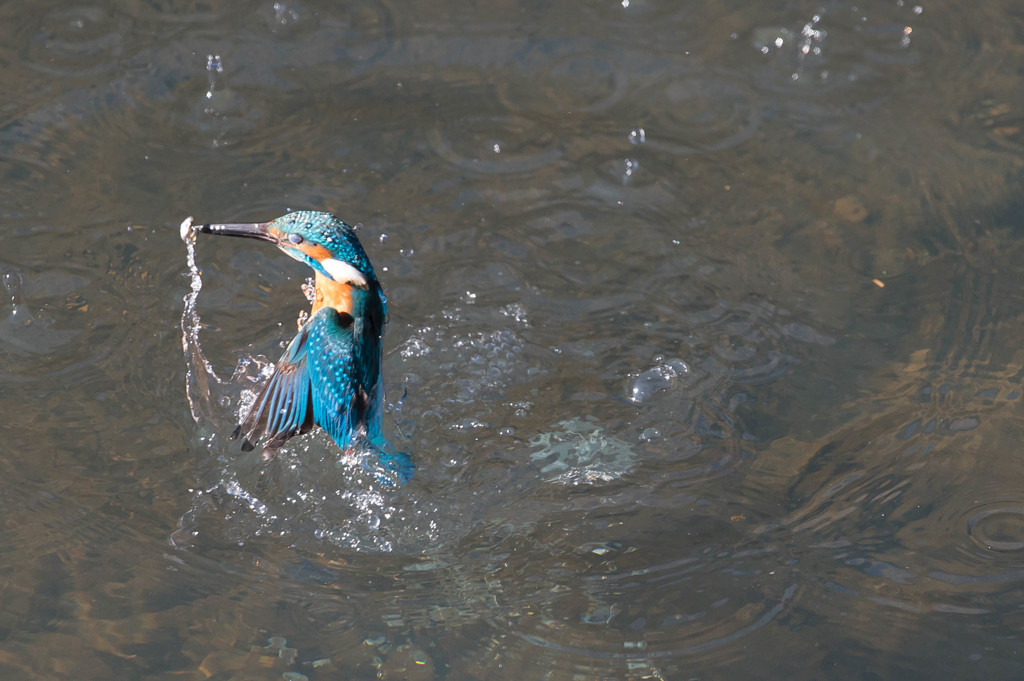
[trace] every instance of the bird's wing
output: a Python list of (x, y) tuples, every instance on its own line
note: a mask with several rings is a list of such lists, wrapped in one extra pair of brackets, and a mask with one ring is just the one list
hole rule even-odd
[(313, 414), (307, 356), (309, 329), (308, 324), (300, 330), (276, 365), (272, 376), (260, 392), (247, 416), (231, 435), (233, 439), (244, 433), (242, 451), (251, 451), (259, 439), (265, 434), (269, 437), (265, 449), (273, 451), (281, 447), (290, 437), (309, 430), (313, 424)]
[(352, 317), (329, 308), (323, 308), (310, 320), (310, 350), (308, 357), (312, 389), (312, 408), (315, 422), (327, 431), (343, 450), (348, 444), (354, 431), (365, 419), (365, 408), (367, 397), (356, 363)]
[(387, 317), (386, 297), (378, 286), (377, 297), (368, 297), (366, 309), (367, 328), (363, 337), (367, 347), (363, 348), (363, 384), (368, 394), (365, 407), (365, 417), (368, 439), (378, 445), (386, 445), (382, 432), (382, 410), (383, 396), (382, 373), (382, 353), (383, 335)]
[(373, 348), (359, 348), (356, 341), (357, 325), (350, 315), (328, 308), (322, 308), (310, 320), (309, 350), (307, 354), (312, 389), (311, 399), (315, 422), (327, 431), (344, 451), (363, 427), (378, 461), (376, 465), (366, 464), (383, 486), (404, 485), (411, 477), (415, 466), (406, 453), (390, 452), (380, 433), (380, 335), (375, 336)]

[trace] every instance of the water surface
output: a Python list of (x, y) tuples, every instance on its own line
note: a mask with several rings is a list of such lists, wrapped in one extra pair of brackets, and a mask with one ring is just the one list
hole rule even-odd
[[(6, 677), (53, 679), (572, 679), (1016, 677), (1024, 589), (1024, 487), (1020, 448), (1024, 261), (1020, 240), (1022, 20), (1013, 3), (680, 3), (648, 1), (429, 5), (363, 0), (352, 3), (122, 3), (103, 7), (52, 2), (0, 9), (0, 181), (0, 405), (3, 409), (0, 667)], [(389, 438), (418, 462), (412, 483), (388, 490), (319, 431), (293, 440), (270, 462), (240, 451), (227, 436), (294, 330), (307, 271), (264, 244), (206, 238), (196, 245), (200, 280), (190, 278), (178, 222), (265, 220), (295, 209), (328, 210), (355, 224), (390, 298), (385, 364)], [(183, 346), (182, 311), (197, 281), (195, 342)]]

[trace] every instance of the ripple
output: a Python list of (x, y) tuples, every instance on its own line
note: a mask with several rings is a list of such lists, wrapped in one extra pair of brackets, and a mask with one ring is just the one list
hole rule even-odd
[(693, 49), (702, 43), (702, 35), (692, 27), (704, 24), (694, 19), (694, 12), (700, 9), (693, 6), (655, 0), (584, 0), (579, 9), (595, 28), (604, 27), (607, 39), (631, 48), (639, 46), (677, 52), (687, 49)]
[(740, 608), (730, 608), (716, 613), (707, 620), (694, 625), (694, 620), (703, 620), (709, 613), (688, 611), (666, 616), (665, 625), (686, 623), (685, 630), (678, 633), (656, 637), (639, 635), (634, 637), (609, 635), (597, 636), (590, 628), (573, 631), (574, 627), (554, 624), (552, 613), (558, 613), (561, 619), (574, 619), (583, 624), (605, 624), (617, 614), (613, 608), (599, 603), (590, 603), (585, 611), (576, 610), (576, 615), (566, 618), (556, 603), (546, 610), (550, 623), (539, 621), (535, 627), (518, 627), (514, 633), (527, 643), (560, 653), (566, 653), (585, 658), (595, 658), (631, 660), (659, 659), (702, 655), (747, 636), (771, 622), (785, 611), (796, 592), (796, 586), (792, 585), (780, 595), (779, 600), (753, 607), (748, 601)]
[[(793, 572), (781, 566), (773, 572), (764, 568), (774, 557), (763, 551), (745, 551), (721, 547), (716, 551), (706, 551), (707, 546), (689, 548), (685, 541), (670, 549), (659, 539), (660, 549), (647, 544), (647, 537), (620, 540), (587, 542), (554, 554), (537, 581), (546, 587), (532, 594), (523, 592), (523, 585), (513, 585), (508, 592), (494, 588), (504, 582), (499, 572), (492, 587), (497, 601), (510, 613), (504, 621), (491, 620), (496, 630), (506, 629), (521, 642), (517, 652), (532, 666), (572, 666), (606, 674), (648, 664), (672, 678), (671, 665), (714, 659), (733, 644), (769, 624), (790, 608), (798, 591)], [(716, 521), (696, 519), (689, 531), (701, 535), (719, 525)], [(520, 566), (519, 571), (534, 574), (540, 566)]]
[(968, 536), (982, 549), (1000, 552), (1014, 552), (1024, 550), (1024, 506), (997, 506), (976, 511), (967, 521)]
[(123, 48), (123, 34), (125, 27), (118, 22), (111, 10), (99, 7), (81, 6), (72, 9), (54, 10), (36, 16), (39, 24), (27, 29), (35, 37), (29, 44), (27, 65), (49, 75), (65, 77), (97, 74), (111, 71), (118, 63), (117, 59)]
[[(958, 495), (934, 513), (932, 530), (945, 538), (945, 550), (934, 554), (928, 575), (946, 584), (1002, 585), (1009, 587), (1024, 575), (1024, 507), (1017, 496), (994, 493), (990, 490), (973, 490), (970, 495)], [(977, 496), (988, 497), (983, 501), (970, 498)]]
[(717, 152), (735, 147), (752, 138), (761, 126), (761, 114), (756, 95), (746, 87), (732, 81), (727, 74), (703, 73), (671, 81), (637, 96), (646, 101), (651, 118), (644, 121), (645, 141), (643, 146), (675, 155), (684, 155)]
[[(852, 105), (871, 105), (887, 94), (866, 89), (888, 70), (908, 68), (920, 62), (920, 56), (912, 43), (913, 25), (919, 21), (911, 3), (897, 3), (890, 6), (877, 6), (866, 12), (857, 6), (829, 12), (823, 10), (788, 25), (756, 27), (748, 37), (751, 48), (768, 57), (756, 86), (788, 94), (793, 99), (786, 102), (791, 112), (800, 117), (828, 116), (845, 111)], [(853, 98), (833, 98), (842, 90), (857, 93)], [(823, 93), (828, 93), (831, 99), (822, 99)]]
[[(41, 159), (22, 154), (10, 153), (0, 153), (0, 179), (3, 183), (4, 190), (0, 195), (0, 218), (11, 220), (53, 213), (66, 199), (68, 192), (65, 180), (60, 173)], [(44, 194), (48, 197), (44, 208), (37, 199), (40, 194)]]
[(936, 377), (932, 367), (915, 365), (884, 394), (871, 393), (858, 402), (842, 406), (845, 412), (863, 415), (822, 441), (811, 445), (788, 442), (780, 450), (791, 450), (794, 446), (816, 451), (797, 472), (783, 464), (794, 512), (779, 525), (770, 522), (760, 531), (785, 527), (799, 545), (809, 541), (821, 564), (811, 555), (801, 561), (804, 570), (830, 575), (823, 587), (850, 600), (849, 628), (865, 631), (917, 621), (922, 614), (958, 618), (1018, 612), (1021, 604), (1020, 581), (1024, 574), (1024, 507), (1011, 482), (1020, 478), (1020, 462), (1003, 454), (1014, 449), (1019, 438), (1017, 367), (1011, 369), (1012, 380), (978, 384), (982, 371), (960, 357), (953, 372), (944, 367)]
[(729, 305), (723, 301), (710, 306), (700, 302), (700, 288), (680, 287), (677, 280), (663, 298), (668, 305), (675, 295), (691, 300), (672, 313), (680, 328), (687, 330), (675, 340), (675, 328), (667, 328), (662, 342), (683, 344), (686, 355), (656, 354), (650, 362), (628, 369), (620, 394), (638, 409), (629, 422), (644, 445), (645, 461), (659, 467), (658, 482), (676, 495), (698, 484), (736, 472), (750, 462), (749, 442), (755, 437), (748, 430), (747, 420), (751, 413), (753, 386), (774, 381), (789, 374), (801, 362), (800, 357), (813, 351), (800, 347), (808, 343), (827, 345), (833, 340), (768, 303)]
[[(105, 354), (103, 350), (92, 347), (96, 354), (84, 360), (75, 353), (66, 353), (58, 359), (50, 355), (80, 339), (86, 331), (80, 328), (64, 328), (68, 319), (80, 319), (72, 314), (81, 309), (81, 292), (90, 281), (65, 271), (53, 270), (36, 273), (28, 278), (29, 294), (24, 291), (25, 278), (20, 270), (10, 269), (3, 274), (3, 284), (10, 301), (9, 313), (6, 305), (0, 305), (0, 360), (11, 354), (11, 361), (5, 373), (22, 376), (27, 379), (38, 378), (41, 372), (52, 378), (59, 376), (71, 386), (77, 383), (76, 378)], [(65, 324), (61, 324), (48, 313), (58, 311), (59, 307), (64, 308)]]
[(498, 85), (497, 94), (506, 110), (518, 112), (546, 111), (552, 113), (578, 112), (593, 113), (610, 109), (624, 98), (628, 90), (629, 81), (621, 66), (622, 56), (617, 50), (602, 42), (584, 43), (577, 41), (548, 41), (532, 45), (529, 51), (516, 61), (526, 74), (525, 78), (505, 79)]
[(354, 0), (356, 1), (334, 6), (330, 12), (321, 14), (319, 18), (321, 26), (327, 30), (336, 45), (341, 48), (349, 59), (361, 63), (374, 62), (393, 48), (395, 22), (391, 10), (387, 4), (378, 0)]
[[(739, 383), (756, 383), (774, 378), (784, 373), (796, 360), (787, 351), (786, 339), (801, 341), (810, 337), (814, 343), (826, 345), (835, 341), (803, 324), (794, 324), (772, 304), (765, 302), (758, 304), (741, 304), (734, 307), (721, 306), (686, 315), (693, 321), (693, 329), (699, 329), (696, 335), (706, 341), (699, 346), (711, 362), (722, 364), (730, 380)], [(703, 317), (704, 324), (697, 322)]]
[(499, 115), (495, 116), (450, 117), (440, 120), (428, 134), (428, 138), (436, 153), (449, 162), (463, 169), (486, 174), (512, 174), (529, 172), (554, 164), (562, 157), (562, 151), (557, 145), (557, 137), (539, 123), (525, 117)]
[[(25, 355), (48, 355), (71, 343), (82, 332), (77, 330), (65, 330), (53, 328), (54, 320), (44, 316), (34, 314), (24, 305), (14, 305), (10, 313), (0, 318), (0, 342), (4, 346), (0, 356), (7, 353)], [(13, 362), (12, 367), (18, 366), (19, 362)]]
[[(449, 663), (458, 678), (490, 678), (488, 670), (499, 664), (503, 674), (518, 678), (565, 677), (564, 671), (575, 671), (583, 678), (639, 678), (641, 670), (653, 672), (652, 678), (679, 678), (677, 667), (733, 654), (731, 645), (751, 635), (789, 612), (800, 590), (798, 572), (772, 551), (745, 546), (733, 524), (717, 518), (667, 515), (643, 506), (604, 504), (600, 517), (614, 522), (591, 521), (553, 509), (550, 515), (539, 514), (525, 524), (512, 520), (515, 508), (475, 522), (476, 531), (463, 539), (456, 554), (431, 554), (404, 565), (376, 588), (387, 589), (380, 611), (371, 614), (387, 629), (367, 642), (386, 656), (394, 634), (405, 628), (444, 628), (454, 639), (440, 645), (449, 649)], [(666, 524), (686, 523), (676, 542), (664, 542)], [(658, 514), (660, 532), (649, 519), (633, 525), (637, 515)], [(358, 582), (340, 575), (332, 582), (352, 584), (344, 590), (359, 589)], [(346, 618), (362, 599), (346, 598)], [(491, 631), (481, 636), (481, 626)]]

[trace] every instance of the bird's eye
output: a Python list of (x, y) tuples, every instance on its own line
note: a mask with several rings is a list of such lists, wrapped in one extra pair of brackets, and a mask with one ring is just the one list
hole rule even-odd
[(296, 245), (300, 244), (304, 241), (303, 237), (296, 233), (292, 233), (288, 235), (288, 240), (291, 244)]

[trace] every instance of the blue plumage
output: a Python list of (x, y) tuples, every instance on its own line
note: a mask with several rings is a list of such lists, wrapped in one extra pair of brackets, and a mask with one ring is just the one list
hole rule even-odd
[(353, 422), (365, 424), (369, 432), (371, 420), (380, 421), (379, 409), (375, 409), (369, 397), (370, 386), (366, 383), (367, 377), (359, 364), (364, 361), (356, 356), (352, 318), (344, 319), (333, 309), (325, 308), (317, 312), (314, 319), (309, 322), (310, 345), (317, 348), (317, 352), (310, 354), (309, 359), (314, 397), (312, 401), (314, 421), (319, 424), (337, 441), (344, 441), (352, 429)]
[(301, 237), (305, 242), (320, 245), (329, 252), (333, 258), (349, 264), (370, 280), (376, 282), (376, 275), (368, 257), (351, 226), (329, 213), (312, 211), (297, 211), (281, 217), (267, 224), (268, 231), (275, 231), (283, 235), (282, 249), (289, 255), (305, 263), (316, 271), (329, 276), (322, 266), (319, 260), (288, 246), (295, 245), (287, 240), (294, 235)]
[(262, 436), (267, 437), (263, 452), (272, 454), (291, 437), (319, 425), (345, 450), (363, 436), (372, 446), (383, 470), (378, 470), (378, 478), (387, 483), (404, 483), (412, 476), (413, 463), (405, 453), (391, 453), (381, 430), (382, 402), (381, 354), (387, 302), (369, 259), (350, 226), (327, 213), (299, 211), (267, 223), (206, 225), (198, 227), (200, 232), (256, 238), (272, 242), (290, 256), (309, 265), (316, 273), (315, 297), (312, 312), (286, 350), (242, 423), (236, 429), (232, 437), (243, 436), (243, 450), (251, 451)]

